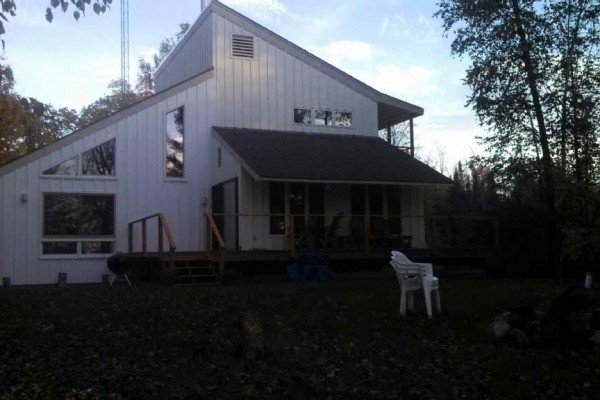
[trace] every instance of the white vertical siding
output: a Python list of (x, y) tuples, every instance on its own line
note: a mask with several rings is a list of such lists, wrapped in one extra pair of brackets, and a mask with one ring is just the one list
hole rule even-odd
[(212, 34), (213, 15), (209, 15), (203, 20), (199, 20), (198, 23), (190, 28), (191, 32), (184, 38), (185, 42), (180, 44), (167, 59), (155, 76), (155, 91), (159, 92), (175, 85), (212, 68), (213, 47)]
[[(377, 107), (376, 103), (309, 65), (258, 37), (254, 37), (255, 43), (255, 57), (251, 60), (230, 57), (231, 34), (251, 34), (219, 15), (213, 14), (214, 34), (214, 66), (218, 97), (217, 108), (218, 112), (217, 123), (223, 126), (262, 129), (377, 136)], [(353, 113), (353, 128), (320, 127), (312, 125), (293, 124), (293, 111), (295, 107), (318, 108), (332, 110), (349, 111)]]
[[(210, 152), (214, 113), (208, 114), (209, 104), (216, 96), (208, 90), (210, 80), (187, 88), (183, 88), (178, 94), (153, 103), (134, 113), (124, 113), (120, 120), (71, 142), (0, 177), (0, 276), (10, 277), (14, 284), (33, 284), (56, 283), (58, 272), (67, 272), (69, 282), (99, 282), (103, 273), (107, 273), (105, 257), (89, 258), (85, 257), (77, 258), (46, 256), (41, 255), (43, 192), (115, 194), (116, 251), (128, 251), (127, 222), (160, 212), (165, 214), (180, 251), (202, 250), (203, 241), (201, 197), (209, 197), (212, 175)], [(116, 177), (54, 177), (41, 175), (44, 170), (113, 138), (116, 138)], [(165, 113), (181, 106), (185, 106), (185, 141), (184, 146), (185, 180), (166, 180), (165, 153)], [(156, 222), (152, 221), (148, 226), (149, 250), (156, 250)], [(22, 193), (28, 196), (28, 202), (21, 201)]]

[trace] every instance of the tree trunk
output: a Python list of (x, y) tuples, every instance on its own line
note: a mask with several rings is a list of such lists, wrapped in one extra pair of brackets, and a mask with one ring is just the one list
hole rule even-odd
[(558, 229), (558, 221), (555, 203), (555, 186), (552, 160), (548, 140), (546, 126), (537, 85), (537, 79), (530, 51), (530, 46), (521, 17), (521, 12), (519, 0), (512, 0), (512, 5), (515, 21), (516, 32), (519, 38), (522, 59), (527, 77), (527, 82), (531, 93), (535, 115), (538, 126), (539, 136), (542, 153), (543, 179), (544, 185), (543, 187), (545, 198), (547, 245), (548, 264), (553, 268), (557, 277), (562, 275), (560, 259), (561, 250)]

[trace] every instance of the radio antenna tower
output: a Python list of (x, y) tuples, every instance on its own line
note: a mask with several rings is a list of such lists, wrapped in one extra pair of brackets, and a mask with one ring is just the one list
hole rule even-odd
[(129, 79), (129, 0), (121, 0), (121, 90), (123, 94), (127, 92)]

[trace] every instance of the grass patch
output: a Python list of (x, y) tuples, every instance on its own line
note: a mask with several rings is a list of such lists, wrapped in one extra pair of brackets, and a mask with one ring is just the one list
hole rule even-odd
[[(597, 351), (583, 355), (562, 357), (556, 350), (519, 350), (487, 344), (486, 328), (495, 315), (508, 306), (537, 306), (554, 297), (567, 285), (563, 282), (468, 279), (443, 279), (441, 291), (444, 315), (427, 320), (420, 296), (415, 298), (419, 313), (402, 319), (397, 315), (399, 288), (393, 276), (385, 273), (378, 279), (356, 279), (317, 284), (262, 284), (204, 288), (174, 288), (148, 285), (109, 289), (99, 286), (41, 287), (0, 290), (0, 399), (102, 399), (299, 398), (532, 399), (598, 398), (600, 357)], [(268, 349), (260, 359), (246, 360), (235, 355), (239, 346), (238, 316), (245, 311), (256, 312), (264, 324), (264, 334)]]

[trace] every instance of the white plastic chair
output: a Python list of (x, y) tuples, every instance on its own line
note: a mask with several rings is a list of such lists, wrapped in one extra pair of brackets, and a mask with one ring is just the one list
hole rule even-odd
[(441, 302), (439, 290), (439, 282), (438, 278), (433, 276), (432, 264), (428, 263), (419, 263), (409, 260), (403, 253), (396, 251), (392, 251), (390, 265), (393, 267), (399, 282), (401, 290), (400, 301), (400, 315), (405, 316), (408, 302), (408, 308), (412, 311), (414, 308), (414, 291), (422, 289), (424, 294), (428, 317), (432, 319), (431, 291), (435, 292), (436, 307), (437, 312), (441, 312)]

